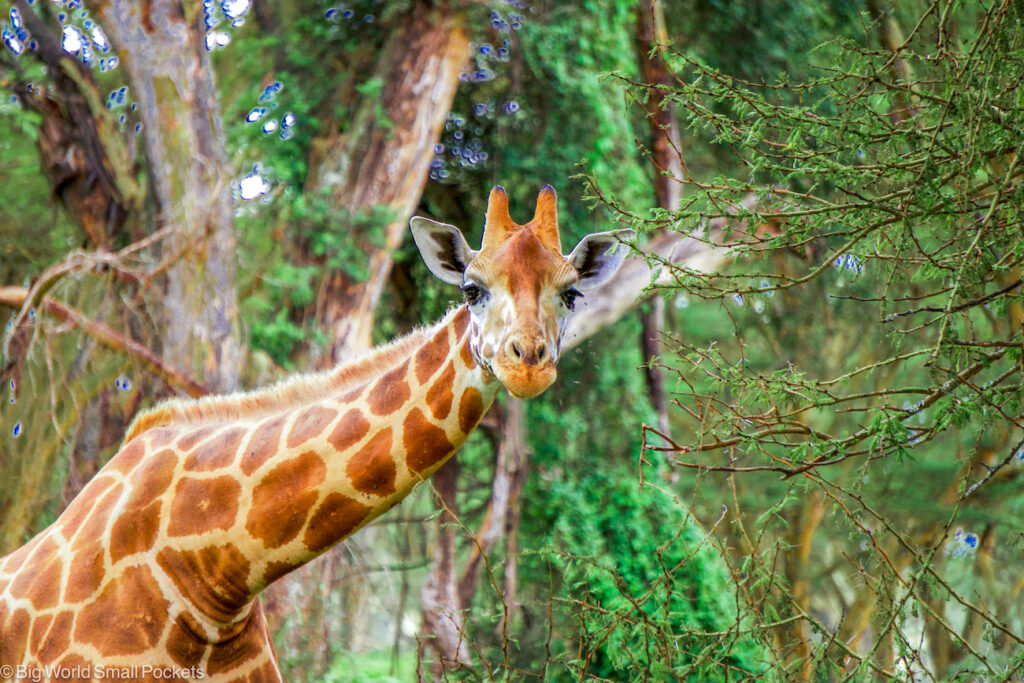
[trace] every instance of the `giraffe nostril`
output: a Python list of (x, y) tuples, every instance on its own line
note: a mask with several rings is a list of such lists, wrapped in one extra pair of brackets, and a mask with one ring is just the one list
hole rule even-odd
[(519, 346), (515, 341), (511, 343), (513, 353), (517, 359), (522, 359), (522, 352)]
[(543, 343), (538, 346), (537, 351), (537, 355), (538, 361), (543, 361), (546, 357), (546, 347)]

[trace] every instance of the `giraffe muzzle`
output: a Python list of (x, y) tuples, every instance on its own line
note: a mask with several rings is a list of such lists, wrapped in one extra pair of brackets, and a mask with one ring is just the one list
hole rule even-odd
[(492, 369), (496, 377), (514, 397), (522, 399), (534, 398), (548, 388), (555, 380), (557, 376), (557, 370), (551, 356), (547, 354), (544, 360), (539, 360), (535, 351), (529, 355), (530, 361), (526, 361), (527, 353), (521, 349), (521, 355), (518, 359), (514, 354), (510, 355), (503, 354), (492, 363)]

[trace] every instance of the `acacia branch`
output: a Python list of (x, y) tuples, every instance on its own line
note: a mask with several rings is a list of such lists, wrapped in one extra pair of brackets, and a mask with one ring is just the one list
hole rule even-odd
[[(44, 312), (54, 317), (71, 323), (79, 327), (87, 334), (106, 346), (137, 359), (153, 373), (171, 386), (181, 389), (194, 398), (210, 394), (212, 389), (186, 375), (165, 361), (151, 349), (100, 323), (87, 318), (81, 313), (45, 295), (38, 303)], [(30, 292), (27, 288), (16, 286), (0, 286), (0, 305), (20, 309), (28, 301)]]

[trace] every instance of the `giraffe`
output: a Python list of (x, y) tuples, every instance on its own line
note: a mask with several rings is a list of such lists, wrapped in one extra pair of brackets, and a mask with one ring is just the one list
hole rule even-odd
[(394, 506), (455, 453), (503, 387), (521, 399), (538, 395), (554, 382), (564, 325), (577, 297), (609, 280), (623, 258), (610, 250), (629, 230), (585, 236), (567, 257), (561, 253), (555, 191), (547, 185), (539, 193), (534, 219), (521, 226), (511, 219), (506, 191), (496, 186), (489, 195), (481, 250), (472, 250), (458, 228), (414, 216), (409, 227), (428, 269), (444, 282), (459, 285), (466, 300), (436, 323), (323, 374), (299, 376), (268, 390), (165, 404), (139, 416), (128, 429), (122, 449), (105, 465), (51, 526), (0, 561), (0, 680), (148, 680), (281, 681), (258, 595), (267, 585), (330, 548)]

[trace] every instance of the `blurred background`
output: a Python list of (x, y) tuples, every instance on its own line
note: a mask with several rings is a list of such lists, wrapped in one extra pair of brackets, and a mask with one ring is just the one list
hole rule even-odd
[(514, 220), (527, 221), (543, 184), (556, 186), (564, 252), (586, 233), (632, 226), (639, 235), (617, 281), (585, 298), (554, 387), (530, 403), (502, 396), (461, 452), (401, 506), (263, 594), (285, 680), (1020, 680), (1024, 661), (1021, 349), (1022, 64), (1020, 3), (901, 0), (686, 0), (257, 2), (17, 0), (3, 18), (0, 80), (0, 320), (4, 320), (0, 443), (0, 555), (43, 530), (117, 449), (134, 414), (168, 397), (233, 392), (328, 367), (440, 317), (459, 297), (425, 269), (405, 227), (415, 213), (457, 226), (478, 243), (489, 188), (506, 187)]

